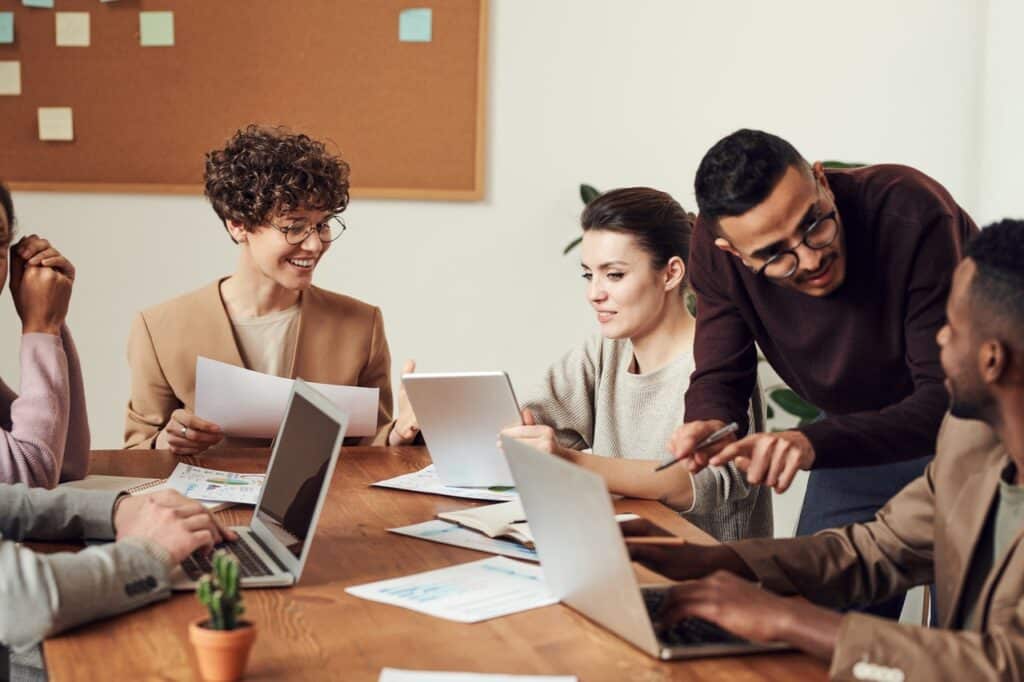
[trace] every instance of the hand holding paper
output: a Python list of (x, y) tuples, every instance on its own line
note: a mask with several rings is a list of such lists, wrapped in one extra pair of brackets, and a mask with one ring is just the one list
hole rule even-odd
[[(199, 356), (196, 369), (195, 412), (196, 416), (219, 425), (226, 436), (241, 438), (271, 438), (276, 434), (284, 415), (292, 385), (292, 379), (268, 375)], [(314, 383), (309, 384), (322, 393), (341, 410), (349, 415), (348, 436), (371, 436), (376, 433), (379, 389)]]

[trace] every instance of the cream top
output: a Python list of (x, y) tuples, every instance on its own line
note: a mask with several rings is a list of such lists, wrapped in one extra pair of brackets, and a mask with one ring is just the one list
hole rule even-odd
[(275, 376), (290, 377), (297, 338), (300, 314), (300, 303), (289, 308), (258, 317), (237, 320), (232, 318), (231, 322), (243, 361), (248, 369)]

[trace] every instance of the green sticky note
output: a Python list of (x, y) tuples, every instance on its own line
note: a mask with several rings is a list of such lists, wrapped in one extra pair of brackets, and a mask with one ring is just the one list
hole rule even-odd
[(22, 4), (27, 7), (48, 8), (54, 8), (54, 0), (22, 0)]
[(404, 42), (432, 42), (432, 8), (411, 8), (402, 10), (399, 17), (399, 41)]
[(170, 11), (144, 11), (139, 13), (140, 21), (140, 46), (171, 46), (175, 45), (174, 26), (174, 13)]
[(14, 42), (14, 16), (13, 12), (0, 12), (0, 44), (10, 44)]

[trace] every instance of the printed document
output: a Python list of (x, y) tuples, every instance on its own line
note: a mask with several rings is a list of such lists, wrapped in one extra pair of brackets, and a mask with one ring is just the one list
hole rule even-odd
[(443, 485), (439, 479), (432, 463), (419, 471), (380, 481), (372, 484), (374, 486), (461, 498), (503, 502), (518, 499), (518, 494), (514, 488), (497, 486), (489, 487), (455, 487)]
[(389, 529), (390, 532), (407, 536), (499, 555), (535, 562), (539, 561), (536, 551), (519, 543), (506, 540), (491, 538), (457, 524), (442, 520), (433, 520), (402, 527)]
[[(195, 396), (195, 412), (198, 417), (218, 424), (226, 436), (242, 438), (271, 438), (276, 435), (285, 411), (293, 380), (261, 373), (199, 356), (197, 360)], [(349, 416), (348, 436), (371, 436), (376, 433), (379, 395), (379, 388), (334, 385), (309, 382), (311, 386), (325, 395), (332, 403)]]
[(366, 599), (399, 606), (433, 616), (464, 623), (472, 623), (558, 603), (546, 587), (540, 566), (527, 564), (500, 556), (492, 558), (379, 582), (350, 587), (345, 590), (350, 594)]

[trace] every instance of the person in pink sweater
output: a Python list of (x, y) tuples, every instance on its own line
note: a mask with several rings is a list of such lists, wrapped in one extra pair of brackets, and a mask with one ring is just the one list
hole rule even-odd
[(75, 276), (75, 267), (46, 240), (31, 233), (15, 243), (15, 217), (10, 192), (0, 183), (0, 294), (6, 284), (9, 260), (11, 296), (22, 325), (20, 357), (21, 376), (20, 391), (16, 392), (0, 378), (0, 483), (22, 483), (32, 486), (52, 488), (62, 481), (84, 478), (87, 469), (90, 440), (81, 369), (76, 350), (65, 321)]

